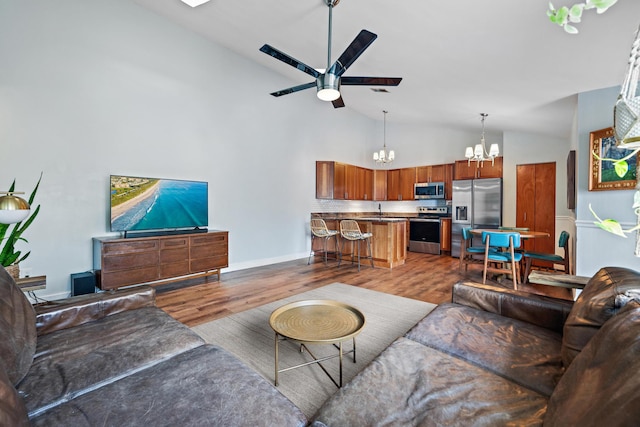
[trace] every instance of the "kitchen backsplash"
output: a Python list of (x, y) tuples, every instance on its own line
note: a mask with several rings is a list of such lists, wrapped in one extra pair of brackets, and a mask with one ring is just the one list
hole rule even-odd
[(434, 200), (410, 201), (360, 201), (338, 200), (315, 199), (310, 212), (316, 212), (320, 213), (327, 212), (377, 212), (379, 203), (381, 206), (382, 212), (386, 213), (395, 212), (399, 213), (416, 212), (418, 206), (434, 206), (443, 205), (446, 201)]

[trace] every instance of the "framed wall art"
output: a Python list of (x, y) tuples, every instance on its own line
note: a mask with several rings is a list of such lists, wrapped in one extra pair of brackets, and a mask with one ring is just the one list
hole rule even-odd
[(592, 153), (603, 159), (622, 159), (630, 154), (632, 150), (623, 149), (616, 146), (613, 127), (599, 130), (590, 133), (589, 177), (589, 191), (616, 190), (631, 190), (635, 188), (636, 184), (636, 169), (638, 162), (638, 154), (626, 160), (629, 166), (628, 170), (623, 177), (618, 176), (615, 170), (614, 162), (610, 161), (600, 161)]

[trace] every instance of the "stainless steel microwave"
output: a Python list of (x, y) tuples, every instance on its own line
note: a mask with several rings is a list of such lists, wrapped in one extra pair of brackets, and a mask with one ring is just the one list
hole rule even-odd
[(414, 200), (433, 199), (445, 199), (445, 187), (444, 182), (431, 182), (429, 183), (418, 183), (414, 184)]

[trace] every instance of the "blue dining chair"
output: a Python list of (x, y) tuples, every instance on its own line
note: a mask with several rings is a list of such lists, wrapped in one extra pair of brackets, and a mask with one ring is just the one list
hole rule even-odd
[[(559, 237), (558, 246), (564, 249), (564, 257), (556, 254), (543, 253), (537, 252), (524, 252), (525, 262), (525, 273), (524, 277), (525, 283), (527, 283), (529, 274), (530, 274), (533, 260), (547, 261), (556, 264), (563, 264), (564, 274), (570, 274), (569, 240), (570, 235), (567, 231), (562, 231)], [(549, 268), (553, 270), (553, 265)]]
[[(485, 250), (485, 246), (472, 246), (472, 240), (473, 236), (471, 232), (471, 227), (462, 227), (461, 241), (461, 245), (459, 261), (459, 271), (461, 271), (464, 264), (464, 270), (466, 273), (468, 264), (476, 263), (481, 265), (483, 262), (482, 258), (484, 256)], [(495, 252), (495, 248), (491, 248), (491, 251)]]
[[(515, 249), (520, 247), (521, 243), (521, 238), (519, 232), (498, 232), (482, 231), (482, 241), (485, 245), (484, 265), (483, 276), (483, 284), (486, 283), (486, 276), (488, 271), (495, 273), (512, 273), (514, 289), (517, 290), (518, 279), (519, 275), (519, 266), (523, 256), (521, 252), (516, 252)], [(489, 266), (489, 262), (494, 263), (502, 264), (502, 267), (493, 266)], [(510, 269), (505, 265), (510, 263)]]

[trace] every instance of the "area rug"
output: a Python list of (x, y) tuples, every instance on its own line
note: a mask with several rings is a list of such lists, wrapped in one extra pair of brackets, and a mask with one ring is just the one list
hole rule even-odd
[[(326, 299), (339, 301), (354, 306), (364, 314), (367, 322), (356, 340), (357, 356), (355, 364), (351, 354), (345, 355), (343, 365), (343, 383), (345, 384), (393, 341), (404, 334), (436, 306), (433, 304), (339, 283), (329, 285), (191, 328), (208, 342), (224, 348), (232, 353), (270, 382), (274, 382), (274, 332), (269, 325), (269, 317), (275, 309), (289, 302), (311, 299)], [(328, 397), (336, 392), (337, 388), (319, 367), (315, 364), (280, 373), (278, 389), (303, 411), (307, 417), (311, 417)], [(279, 343), (280, 369), (296, 365), (311, 360), (308, 354), (300, 351), (300, 346), (289, 341)], [(310, 345), (309, 350), (318, 358), (338, 353), (332, 345)], [(335, 358), (322, 362), (324, 366), (335, 379), (339, 379), (339, 360)], [(350, 339), (342, 345), (345, 351), (351, 350), (352, 344)]]

